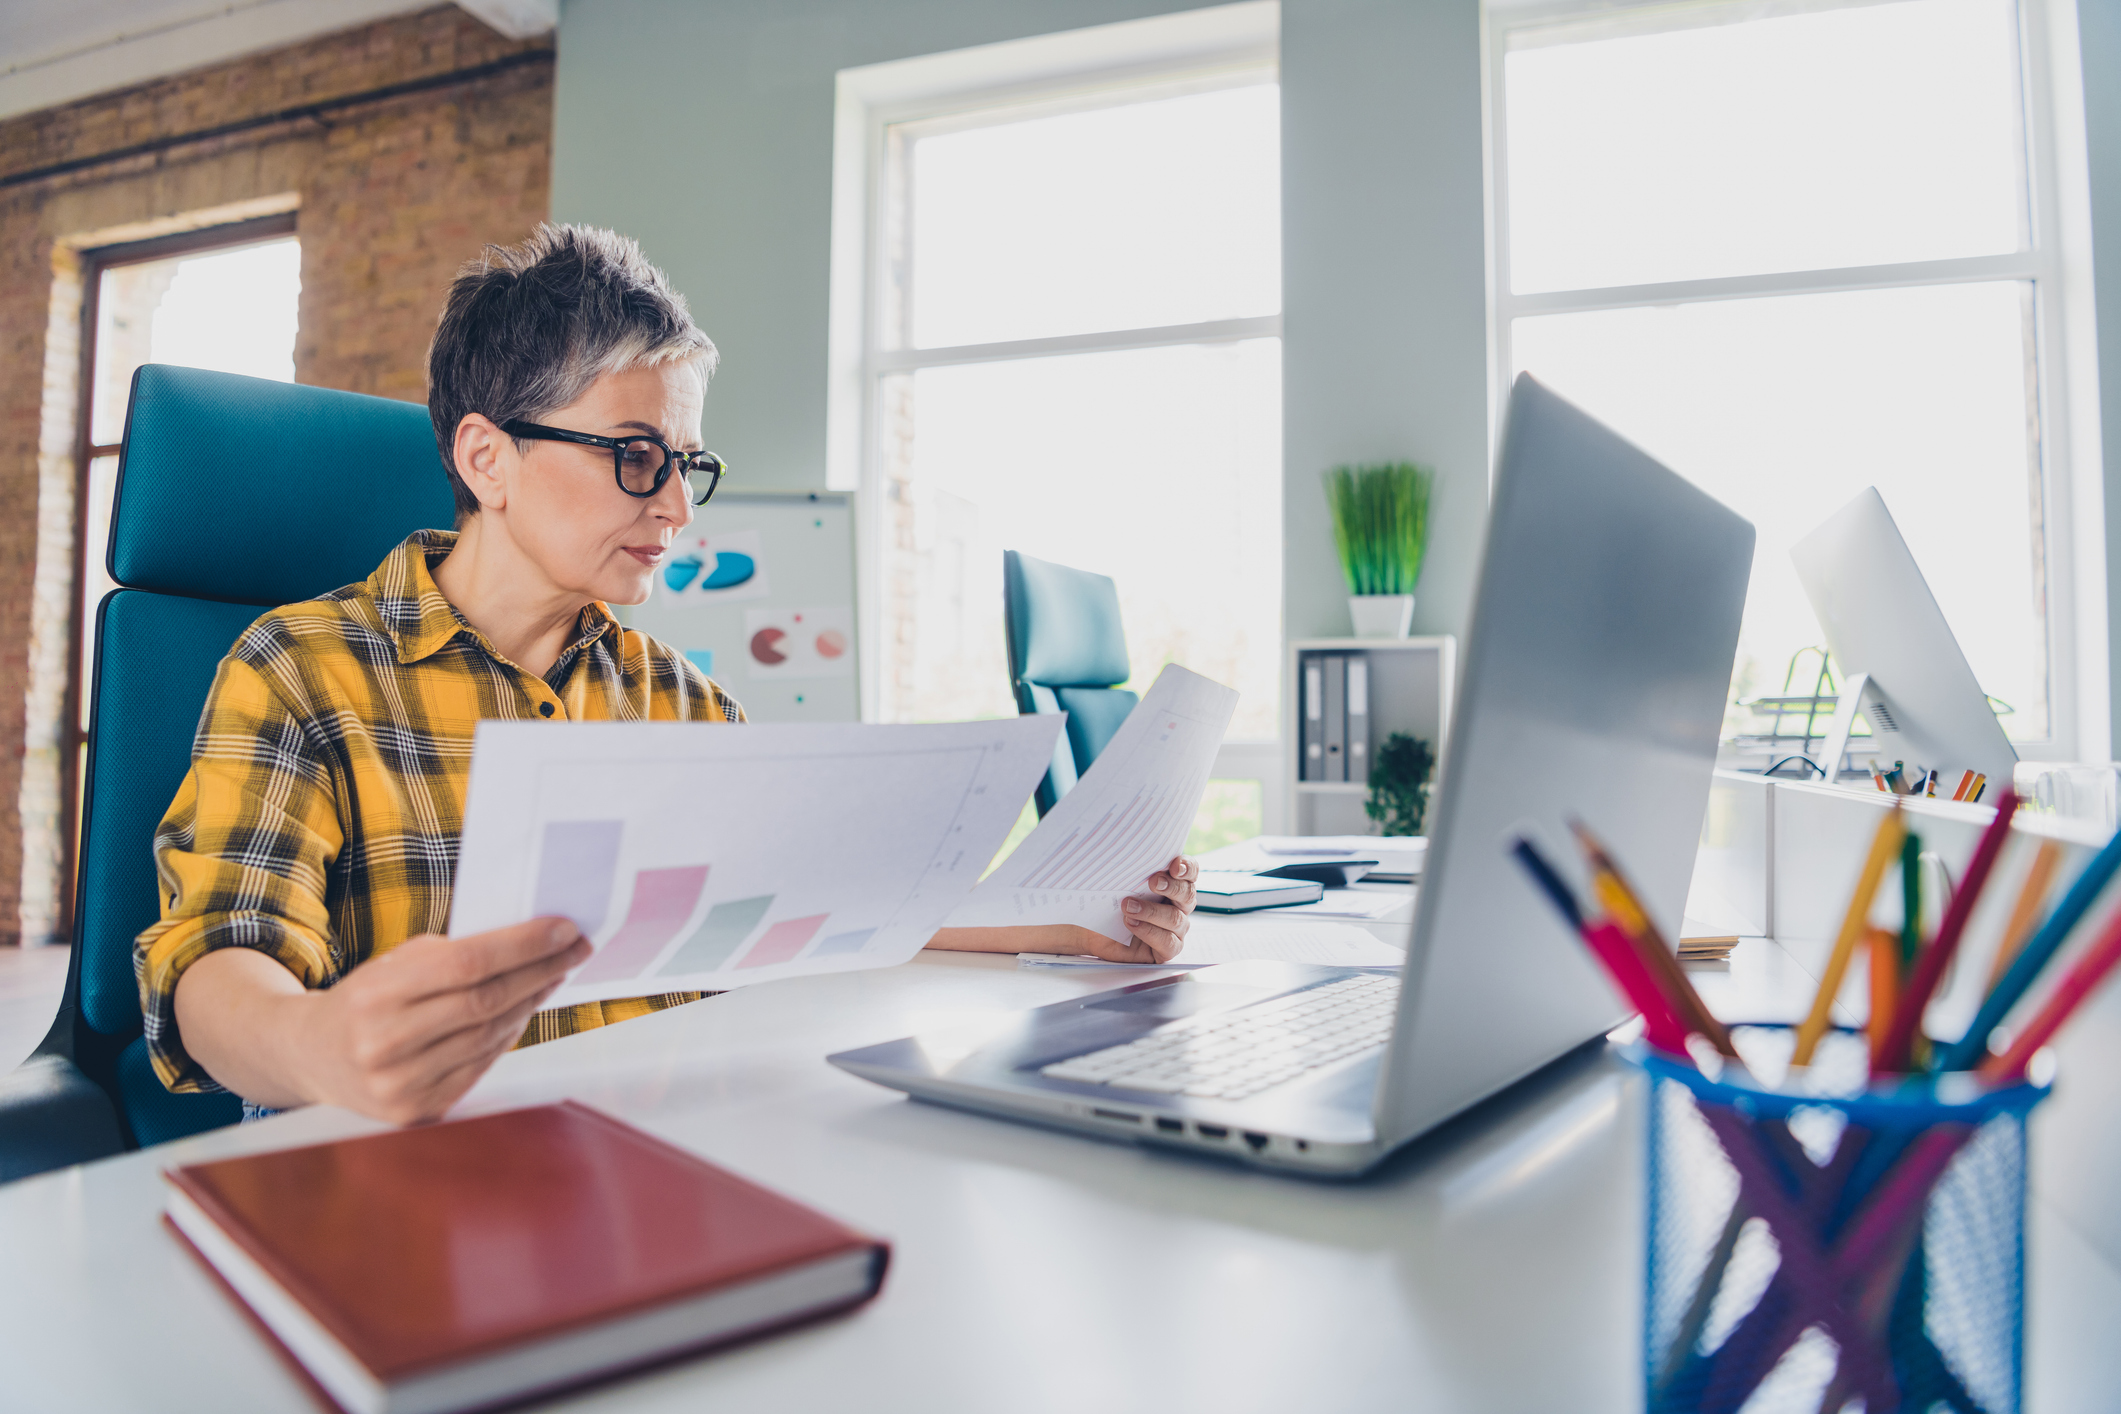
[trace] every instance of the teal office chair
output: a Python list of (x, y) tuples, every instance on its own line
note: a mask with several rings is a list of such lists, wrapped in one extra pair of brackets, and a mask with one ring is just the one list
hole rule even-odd
[(121, 586), (99, 604), (72, 955), (58, 1017), (34, 1056), (0, 1082), (0, 1181), (236, 1122), (241, 1105), (233, 1095), (174, 1095), (163, 1089), (148, 1060), (132, 963), (132, 940), (159, 915), (152, 835), (187, 769), (194, 732), (219, 661), (246, 626), (268, 607), (304, 599), (364, 578), (413, 529), (453, 525), (453, 504), (424, 406), (185, 368), (147, 365), (133, 379), (109, 544), (109, 574)]
[(1048, 773), (1035, 792), (1037, 811), (1042, 817), (1093, 763), (1138, 701), (1137, 694), (1115, 686), (1129, 678), (1130, 670), (1115, 584), (1112, 578), (1004, 551), (1004, 606), (1011, 685), (1021, 715), (1067, 712), (1067, 724)]

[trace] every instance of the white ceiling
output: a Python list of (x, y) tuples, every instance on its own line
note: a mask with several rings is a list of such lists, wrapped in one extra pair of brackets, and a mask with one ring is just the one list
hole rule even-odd
[[(8, 0), (0, 5), (0, 118), (33, 111), (425, 7), (435, 0)], [(557, 20), (559, 0), (461, 0), (465, 8), (502, 32), (518, 38), (548, 31)]]

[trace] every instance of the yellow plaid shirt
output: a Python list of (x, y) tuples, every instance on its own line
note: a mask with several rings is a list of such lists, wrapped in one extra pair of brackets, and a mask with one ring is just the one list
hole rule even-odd
[[(217, 947), (247, 947), (275, 957), (310, 988), (328, 987), (353, 967), (416, 934), (446, 931), (476, 725), (482, 719), (743, 721), (740, 707), (673, 649), (618, 624), (601, 603), (582, 610), (577, 637), (542, 678), (510, 663), (456, 613), (430, 575), (456, 542), (454, 532), (420, 531), (396, 548), (365, 582), (266, 613), (247, 629), (221, 663), (195, 738), (191, 767), (155, 836), (163, 914), (136, 942), (134, 959), (150, 1053), (159, 1077), (174, 1092), (222, 1089), (184, 1050), (172, 1001), (184, 968)], [(519, 1045), (532, 1044), (697, 999), (697, 992), (553, 1008), (535, 1016)]]

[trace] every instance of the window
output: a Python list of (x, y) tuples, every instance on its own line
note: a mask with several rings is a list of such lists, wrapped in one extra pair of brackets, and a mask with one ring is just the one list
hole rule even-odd
[(107, 574), (107, 550), (119, 458), (133, 374), (143, 362), (175, 364), (292, 382), (299, 287), (299, 250), (291, 214), (86, 253), (84, 327), (89, 336), (84, 363), (82, 438), (77, 486), (76, 641), (68, 690), (75, 736), (63, 758), (69, 775), (62, 797), (75, 811), (63, 834), (71, 866), (89, 721), (96, 607), (115, 586)]
[[(1117, 582), (1137, 691), (1174, 661), (1239, 690), (1232, 740), (1271, 743), (1278, 735), (1281, 583), (1279, 96), (1270, 53), (1254, 52), (1145, 73), (1143, 66), (982, 93), (909, 96), (868, 109), (865, 317), (856, 376), (865, 413), (859, 481), (868, 524), (864, 603), (866, 715), (902, 723), (1012, 715), (1002, 614), (1001, 562), (1005, 548), (1109, 575)], [(1194, 842), (1258, 830), (1277, 753), (1262, 745), (1257, 766), (1213, 787)]]
[(1494, 9), (1490, 31), (1497, 376), (1528, 370), (1755, 522), (1759, 535), (1732, 700), (1778, 693), (1795, 654), (1824, 641), (1790, 562), (1789, 547), (1867, 484), (1879, 487), (1978, 677), (2024, 756), (2070, 755), (2079, 736), (2067, 460), (2063, 454), (2053, 182), (2029, 100), (2037, 37), (2013, 0), (1908, 0), (1878, 4), (1707, 2), (1562, 15)]

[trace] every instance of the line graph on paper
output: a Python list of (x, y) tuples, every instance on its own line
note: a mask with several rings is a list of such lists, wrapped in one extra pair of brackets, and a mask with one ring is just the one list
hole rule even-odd
[(1168, 665), (1120, 727), (1097, 760), (1020, 845), (953, 912), (948, 922), (959, 927), (1071, 922), (1120, 939), (1127, 937), (1120, 910), (1125, 896), (1137, 892), (1182, 849), (1238, 697), (1233, 691), (1176, 665)]
[(1060, 841), (1050, 857), (1023, 879), (1019, 887), (1029, 890), (1130, 891), (1139, 887), (1146, 876), (1163, 867), (1183, 844), (1205, 788), (1206, 772), (1197, 779), (1173, 786), (1144, 786), (1129, 800), (1108, 805), (1095, 821), (1070, 832)]

